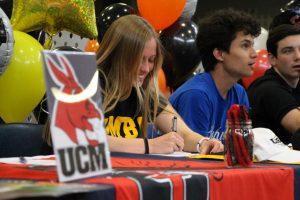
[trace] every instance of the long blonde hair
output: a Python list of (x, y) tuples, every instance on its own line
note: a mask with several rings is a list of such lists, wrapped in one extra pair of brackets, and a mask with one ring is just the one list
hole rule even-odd
[[(113, 22), (105, 34), (103, 39), (97, 52), (97, 63), (99, 71), (103, 74), (104, 82), (105, 80), (103, 91), (103, 108), (106, 113), (113, 110), (118, 102), (125, 100), (129, 97), (133, 87), (136, 88), (138, 99), (138, 105), (136, 113), (141, 112), (143, 117), (142, 126), (142, 130), (145, 136), (147, 133), (147, 123), (154, 121), (157, 114), (157, 109), (160, 105), (159, 100), (159, 92), (157, 80), (159, 70), (163, 62), (162, 48), (157, 34), (151, 25), (144, 18), (134, 15), (126, 15)], [(157, 47), (153, 70), (148, 74), (143, 83), (142, 87), (138, 87), (137, 79), (140, 65), (141, 65), (144, 47), (146, 42), (153, 38), (156, 40)]]

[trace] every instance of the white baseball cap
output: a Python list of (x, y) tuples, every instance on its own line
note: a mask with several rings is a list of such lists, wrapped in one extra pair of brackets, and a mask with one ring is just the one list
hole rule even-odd
[(287, 145), (283, 144), (280, 140), (270, 129), (264, 128), (254, 128), (252, 129), (254, 136), (254, 154), (257, 160), (260, 161), (264, 161), (266, 160), (279, 162), (284, 163), (300, 163), (300, 151), (293, 150), (288, 147)]

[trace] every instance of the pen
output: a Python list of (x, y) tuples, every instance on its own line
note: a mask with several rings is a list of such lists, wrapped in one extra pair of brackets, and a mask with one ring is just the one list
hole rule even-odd
[(175, 115), (172, 120), (172, 126), (171, 131), (176, 132), (177, 132), (177, 118)]

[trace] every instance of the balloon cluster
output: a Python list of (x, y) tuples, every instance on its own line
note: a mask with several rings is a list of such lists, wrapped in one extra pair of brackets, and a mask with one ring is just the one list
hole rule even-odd
[[(161, 90), (167, 95), (169, 91), (168, 86), (170, 86), (174, 89), (190, 77), (200, 58), (195, 44), (195, 40), (197, 33), (197, 27), (190, 19), (195, 9), (193, 7), (197, 1), (193, 0), (150, 0), (136, 0), (134, 5), (129, 5), (122, 3), (115, 3), (95, 12), (95, 5), (99, 5), (99, 1), (95, 3), (94, 0), (52, 0), (51, 2), (47, 0), (1, 0), (0, 7), (5, 9), (5, 13), (0, 11), (0, 117), (6, 122), (22, 122), (38, 104), (44, 96), (45, 91), (40, 52), (45, 48), (50, 49), (52, 41), (52, 37), (58, 33), (65, 30), (84, 38), (89, 38), (84, 50), (91, 52), (96, 52), (100, 45), (104, 34), (113, 21), (125, 15), (134, 14), (138, 14), (145, 18), (157, 31), (162, 33), (160, 37), (165, 48), (168, 58), (159, 74), (159, 82)], [(43, 47), (37, 39), (39, 40), (41, 31), (49, 36)], [(61, 46), (56, 50), (72, 50), (77, 51), (75, 47)], [(10, 16), (10, 21), (6, 15)], [(33, 33), (34, 37), (29, 36)]]
[[(147, 20), (158, 31), (160, 31), (160, 38), (166, 52), (165, 61), (163, 65), (163, 70), (159, 74), (159, 86), (163, 93), (167, 96), (169, 95), (169, 89), (174, 90), (192, 76), (200, 61), (199, 53), (195, 42), (198, 30), (197, 25), (190, 20), (195, 10), (194, 6), (198, 1), (190, 0), (177, 0), (176, 3), (172, 0), (163, 0), (165, 1), (155, 0), (150, 1), (144, 0), (137, 0), (136, 5), (138, 9), (138, 13), (132, 6), (121, 3), (117, 3), (109, 5), (98, 14), (97, 15), (98, 41), (100, 43), (106, 31), (115, 20), (123, 16), (131, 14), (139, 14)], [(86, 51), (96, 51), (94, 50), (89, 50), (92, 45), (90, 40), (87, 44)]]
[[(29, 1), (21, 0), (3, 0), (0, 4), (11, 17), (11, 21), (0, 9), (0, 103), (0, 117), (6, 122), (23, 122), (41, 100), (45, 93), (45, 89), (42, 68), (42, 64), (40, 52), (44, 49), (36, 39), (26, 33), (35, 31), (40, 38), (40, 29), (52, 36), (62, 30), (67, 30), (82, 37), (93, 38), (97, 38), (97, 31), (95, 14), (94, 9), (94, 0), (68, 0), (64, 1), (58, 0), (54, 0), (50, 3), (46, 0), (33, 0)], [(66, 47), (59, 47), (62, 49), (67, 50)]]

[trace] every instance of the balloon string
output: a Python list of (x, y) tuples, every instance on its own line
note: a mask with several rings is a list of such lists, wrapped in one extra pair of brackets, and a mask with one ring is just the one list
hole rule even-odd
[(49, 50), (53, 49), (54, 45), (53, 40), (53, 35), (51, 35), (47, 33), (48, 36), (45, 41), (43, 46), (44, 48)]
[(42, 29), (39, 33), (38, 38), (38, 40), (41, 44), (42, 37), (44, 32)]

